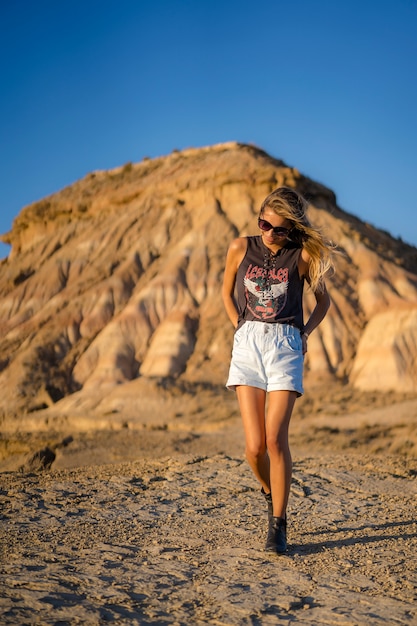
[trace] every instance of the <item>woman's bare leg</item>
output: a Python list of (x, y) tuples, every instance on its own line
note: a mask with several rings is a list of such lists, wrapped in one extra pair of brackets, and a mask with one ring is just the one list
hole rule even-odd
[(237, 387), (236, 391), (244, 429), (246, 445), (245, 453), (248, 462), (257, 479), (266, 493), (270, 493), (270, 464), (266, 444), (265, 417), (265, 410), (266, 392), (258, 388), (243, 385)]
[(266, 443), (270, 466), (270, 486), (272, 495), (273, 507), (273, 516), (278, 517), (285, 518), (291, 485), (292, 471), (292, 461), (288, 438), (289, 425), (297, 394), (290, 391), (274, 391), (269, 394), (268, 412), (266, 418)]

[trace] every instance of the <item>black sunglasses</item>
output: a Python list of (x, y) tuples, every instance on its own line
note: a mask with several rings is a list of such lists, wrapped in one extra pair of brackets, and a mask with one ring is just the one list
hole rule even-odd
[(272, 230), (274, 234), (280, 237), (288, 237), (288, 236), (291, 231), (292, 230), (284, 227), (274, 227), (267, 221), (261, 218), (258, 218), (258, 224), (259, 228), (263, 231), (268, 231)]

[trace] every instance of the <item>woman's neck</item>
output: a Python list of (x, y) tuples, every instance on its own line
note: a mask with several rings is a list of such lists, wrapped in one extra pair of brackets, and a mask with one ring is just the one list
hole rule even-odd
[(263, 236), (261, 234), (261, 239), (264, 246), (274, 255), (276, 254), (285, 247), (285, 244), (279, 245), (281, 244), (275, 243), (266, 243), (264, 240)]

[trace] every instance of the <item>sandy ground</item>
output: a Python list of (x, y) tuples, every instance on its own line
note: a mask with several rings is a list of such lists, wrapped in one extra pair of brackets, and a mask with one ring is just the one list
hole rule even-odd
[[(243, 440), (239, 420), (235, 415), (227, 424), (201, 431), (152, 429), (93, 432), (47, 435), (57, 457), (48, 471), (35, 471), (35, 465), (16, 468), (17, 455), (3, 459), (0, 476), (1, 521), (0, 596), (0, 624), (100, 624), (254, 625), (269, 624), (348, 625), (417, 624), (417, 457), (414, 453), (416, 400), (390, 406), (380, 406), (366, 413), (329, 417), (322, 413), (310, 419), (295, 417), (292, 429), (294, 472), (289, 509), (288, 553), (280, 557), (263, 552), (267, 525), (266, 506), (243, 456)], [(31, 444), (45, 444), (45, 434)]]

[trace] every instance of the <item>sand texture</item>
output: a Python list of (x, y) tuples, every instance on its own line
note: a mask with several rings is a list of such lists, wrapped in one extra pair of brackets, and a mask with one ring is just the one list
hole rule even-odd
[[(417, 580), (416, 459), (395, 455), (376, 455), (296, 452), (289, 516), (289, 551), (284, 557), (265, 553), (266, 507), (242, 455), (221, 453), (210, 455), (174, 453), (161, 457), (156, 447), (153, 455), (139, 461), (87, 466), (43, 472), (3, 472), (0, 476), (2, 511), (1, 533), (0, 624), (12, 624), (196, 624), (237, 625), (275, 624), (342, 625), (417, 624)], [(242, 444), (237, 433), (236, 449)]]

